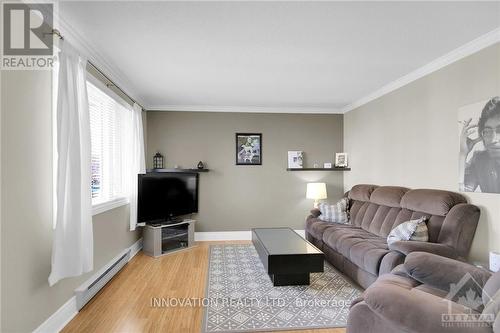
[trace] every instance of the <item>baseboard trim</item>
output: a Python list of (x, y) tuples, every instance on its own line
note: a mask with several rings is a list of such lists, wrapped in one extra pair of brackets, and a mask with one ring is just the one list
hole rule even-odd
[(195, 232), (195, 241), (212, 241), (233, 240), (251, 240), (251, 231), (225, 231), (223, 232)]
[[(36, 333), (59, 332), (76, 316), (78, 312), (77, 309), (76, 298), (77, 297), (73, 296), (65, 303), (54, 313), (37, 328), (32, 332)], [(129, 247), (131, 251), (131, 259), (142, 249), (143, 243), (143, 239), (141, 238)]]
[(32, 332), (36, 333), (59, 332), (76, 316), (77, 312), (78, 313), (77, 309), (76, 298), (74, 295), (43, 323), (39, 327)]
[[(221, 231), (219, 232), (195, 232), (195, 241), (218, 241), (239, 240), (251, 240), (251, 231)], [(305, 238), (305, 230), (295, 230), (301, 237)]]
[(300, 236), (304, 238), (306, 237), (305, 234), (305, 230), (303, 229), (295, 229), (295, 233), (296, 231)]
[(139, 239), (131, 246), (129, 248), (131, 251), (129, 262), (142, 248), (143, 246), (143, 239), (142, 237)]

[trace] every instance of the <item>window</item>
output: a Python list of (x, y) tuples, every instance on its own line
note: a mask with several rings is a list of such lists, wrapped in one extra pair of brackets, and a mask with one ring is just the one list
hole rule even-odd
[(92, 203), (94, 207), (101, 204), (118, 200), (125, 197), (125, 192), (122, 168), (126, 165), (124, 158), (126, 146), (126, 133), (129, 133), (128, 126), (130, 117), (126, 117), (130, 111), (120, 103), (91, 82), (87, 82), (90, 119), (91, 137), (91, 175), (92, 179), (91, 183)]

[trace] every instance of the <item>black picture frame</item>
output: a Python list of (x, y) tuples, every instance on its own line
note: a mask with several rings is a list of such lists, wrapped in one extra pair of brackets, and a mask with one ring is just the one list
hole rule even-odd
[[(235, 133), (235, 159), (236, 165), (262, 165), (262, 133)], [(253, 144), (247, 141), (251, 137)], [(257, 140), (258, 147), (255, 147), (255, 140)], [(247, 149), (243, 148), (247, 144)], [(250, 160), (247, 159), (250, 158)]]

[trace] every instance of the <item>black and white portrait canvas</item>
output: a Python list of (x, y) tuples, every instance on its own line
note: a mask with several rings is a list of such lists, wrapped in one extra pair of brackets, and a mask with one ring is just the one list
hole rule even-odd
[(262, 165), (262, 134), (258, 133), (236, 133), (236, 165)]
[(469, 192), (500, 193), (500, 96), (495, 96), (490, 99), (459, 108), (459, 136), (460, 140), (459, 159), (459, 187), (460, 191)]

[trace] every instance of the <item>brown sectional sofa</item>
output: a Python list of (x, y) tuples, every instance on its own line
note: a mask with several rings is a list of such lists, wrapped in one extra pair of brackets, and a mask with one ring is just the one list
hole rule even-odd
[[(365, 185), (356, 185), (347, 194), (350, 201), (350, 224), (341, 224), (325, 222), (318, 219), (319, 211), (314, 209), (306, 222), (306, 238), (322, 250), (330, 263), (365, 288), (374, 283), (378, 276), (389, 272), (404, 261), (406, 255), (415, 251), (428, 252), (455, 259), (463, 260), (468, 254), (480, 215), (479, 208), (466, 202), (466, 198), (457, 193), (439, 190), (421, 189), (411, 190), (405, 187)], [(403, 222), (421, 217), (428, 216), (429, 242), (405, 241), (396, 242), (388, 246), (386, 239), (392, 229)]]
[[(424, 252), (413, 252), (407, 256), (404, 265), (397, 266), (392, 273), (382, 276), (364, 292), (362, 296), (351, 305), (347, 326), (347, 333), (397, 333), (401, 332), (422, 333), (451, 332), (456, 333), (477, 332), (500, 333), (500, 291), (500, 272), (493, 273), (466, 263)], [(448, 316), (452, 312), (455, 316)]]

